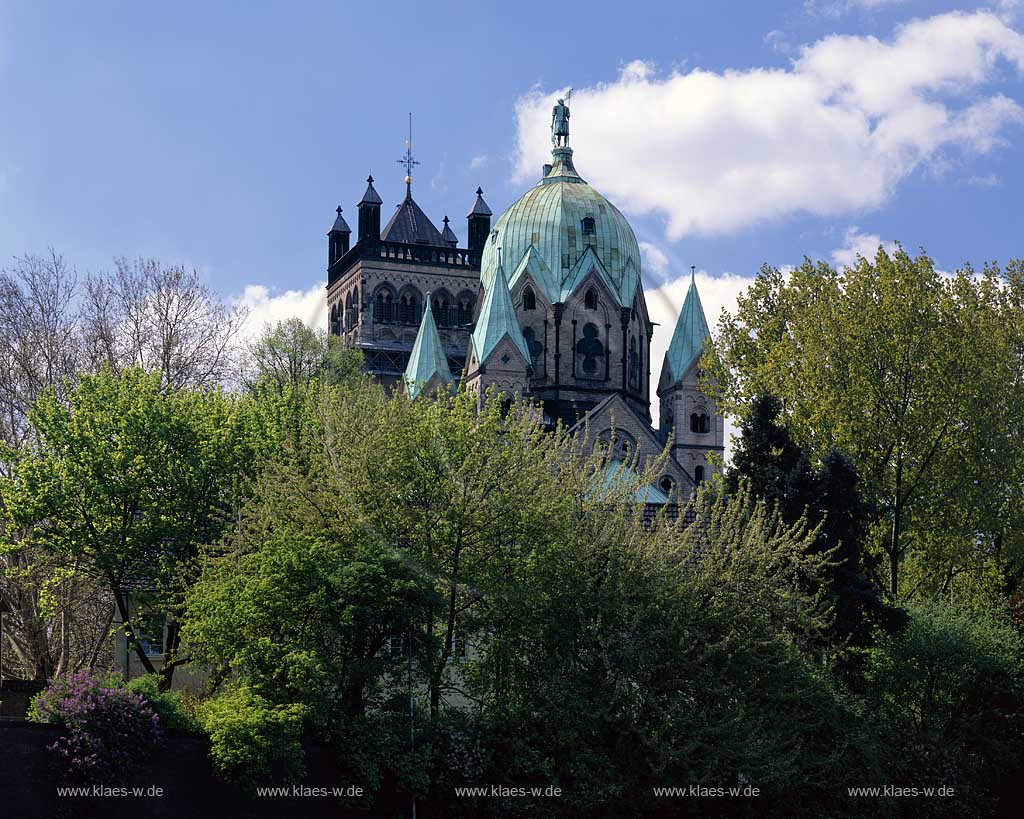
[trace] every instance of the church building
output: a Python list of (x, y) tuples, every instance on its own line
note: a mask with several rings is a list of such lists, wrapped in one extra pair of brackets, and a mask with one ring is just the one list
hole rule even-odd
[[(381, 200), (371, 178), (357, 209), (358, 226), (355, 244), (340, 207), (328, 238), (328, 330), (365, 353), (368, 372), (414, 397), (464, 381), (482, 397), (490, 388), (541, 406), (546, 420), (580, 430), (586, 425), (596, 440), (604, 440), (618, 460), (655, 458), (670, 443), (670, 459), (649, 500), (688, 494), (715, 470), (708, 455), (724, 451), (724, 419), (711, 399), (699, 390), (699, 361), (709, 330), (693, 278), (664, 359), (656, 369), (651, 359), (653, 333), (642, 286), (641, 254), (634, 232), (621, 212), (578, 174), (569, 145), (569, 109), (561, 99), (552, 114), (552, 163), (543, 167), (539, 181), (491, 223), (492, 214), (479, 187), (466, 219), (467, 240), (463, 248), (445, 215), (440, 232), (411, 197), (412, 152), (408, 152), (405, 199), (381, 230)], [(658, 428), (651, 427), (652, 374), (660, 411)]]

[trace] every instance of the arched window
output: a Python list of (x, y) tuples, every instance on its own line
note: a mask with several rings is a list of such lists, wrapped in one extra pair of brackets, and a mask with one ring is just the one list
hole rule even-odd
[(435, 321), (440, 327), (448, 327), (452, 324), (451, 306), (448, 295), (443, 292), (432, 296), (432, 309)]
[(706, 433), (710, 432), (710, 418), (705, 412), (701, 411), (692, 413), (690, 417), (691, 432), (696, 433)]
[(395, 302), (394, 297), (390, 290), (386, 288), (381, 288), (377, 293), (374, 300), (374, 318), (375, 322), (386, 323), (391, 323), (395, 321)]
[(348, 297), (345, 301), (345, 329), (350, 330), (356, 325), (359, 319), (359, 288), (354, 288), (349, 292)]
[(660, 487), (666, 494), (670, 494), (672, 492), (674, 484), (672, 478), (668, 476), (664, 476), (660, 482)]
[(597, 291), (592, 287), (587, 290), (585, 297), (585, 309), (596, 310), (598, 306), (598, 298)]
[(596, 325), (588, 322), (584, 326), (582, 332), (582, 338), (577, 342), (576, 351), (583, 374), (590, 376), (597, 376), (599, 372), (599, 364), (604, 352), (604, 347), (599, 338), (599, 332)]
[(336, 335), (340, 335), (341, 330), (340, 319), (340, 311), (337, 303), (332, 305), (330, 313), (330, 333)]
[(698, 486), (704, 482), (704, 468), (701, 464), (694, 467), (694, 481)]
[(531, 311), (536, 309), (536, 298), (533, 290), (528, 286), (523, 290), (522, 307), (523, 311)]
[(596, 441), (607, 450), (609, 457), (620, 460), (628, 460), (636, 447), (636, 443), (630, 434), (620, 429), (607, 429), (598, 435)]
[(595, 234), (595, 221), (593, 217), (587, 216), (582, 221), (582, 235), (586, 236)]
[(420, 298), (418, 292), (412, 289), (408, 289), (402, 292), (399, 304), (399, 321), (404, 324), (418, 324), (420, 317)]
[(466, 293), (460, 294), (457, 306), (457, 322), (460, 327), (466, 327), (472, 323), (474, 300), (471, 294)]

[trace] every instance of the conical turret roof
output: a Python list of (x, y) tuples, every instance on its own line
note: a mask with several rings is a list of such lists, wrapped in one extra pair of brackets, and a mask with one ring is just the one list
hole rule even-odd
[(339, 205), (336, 211), (337, 215), (336, 219), (329, 233), (352, 233), (348, 225), (342, 215), (342, 209)]
[(431, 308), (430, 294), (428, 291), (425, 301), (425, 307), (418, 332), (411, 352), (409, 361), (403, 377), (407, 394), (411, 398), (415, 398), (435, 377), (445, 384), (450, 383), (453, 379), (441, 339), (436, 326)]
[(676, 382), (683, 378), (701, 356), (705, 340), (711, 337), (695, 282), (693, 274), (665, 359), (672, 381)]
[(472, 335), (472, 342), (479, 363), (484, 363), (501, 340), (507, 336), (519, 350), (528, 364), (531, 362), (531, 356), (516, 315), (512, 301), (507, 279), (502, 266), (499, 261), (495, 274), (488, 283), (480, 313)]
[(358, 204), (361, 205), (381, 205), (383, 201), (373, 186), (373, 178), (371, 174), (367, 179), (368, 186), (362, 198)]

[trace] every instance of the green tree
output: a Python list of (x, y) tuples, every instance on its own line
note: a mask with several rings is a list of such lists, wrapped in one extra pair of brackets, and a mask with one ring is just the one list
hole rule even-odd
[[(240, 404), (219, 392), (162, 390), (159, 376), (128, 368), (116, 376), (108, 370), (81, 378), (64, 403), (47, 393), (35, 405), (29, 417), (40, 446), (22, 454), (13, 478), (2, 484), (3, 500), (17, 526), (32, 528), (26, 539), (50, 551), (74, 557), (82, 572), (103, 582), (113, 596), (128, 635), (144, 668), (150, 673), (157, 671), (135, 637), (137, 618), (148, 613), (167, 614), (169, 621), (160, 685), (168, 688), (175, 668), (190, 659), (180, 653), (181, 595), (195, 574), (193, 562), (200, 545), (216, 540), (234, 520), (246, 464), (252, 453)], [(142, 608), (129, 612), (128, 590)]]
[[(901, 584), (900, 568), (909, 554), (931, 565), (934, 576), (977, 566), (976, 543), (1006, 537), (1019, 515), (1021, 443), (1007, 439), (1003, 429), (1019, 429), (1022, 398), (1020, 368), (1020, 265), (1014, 262), (1006, 275), (991, 267), (979, 276), (968, 269), (946, 277), (924, 253), (913, 259), (901, 249), (891, 256), (880, 249), (874, 260), (862, 259), (840, 272), (808, 260), (787, 277), (774, 268), (764, 267), (748, 293), (739, 299), (736, 314), (722, 317), (716, 350), (707, 357), (708, 384), (726, 410), (746, 417), (756, 396), (768, 392), (780, 397), (787, 427), (812, 460), (819, 461), (834, 447), (848, 455), (863, 480), (866, 496), (880, 514), (876, 541), (887, 557), (887, 591), (893, 598), (912, 594), (919, 583)], [(941, 537), (945, 553), (929, 548), (928, 532), (941, 521), (944, 535), (951, 533), (949, 520), (957, 520), (956, 537)], [(992, 443), (1006, 444), (997, 458), (990, 457)], [(931, 580), (920, 585), (925, 591), (938, 591)]]
[(316, 379), (330, 385), (352, 380), (360, 373), (363, 361), (360, 351), (343, 347), (341, 339), (322, 330), (313, 330), (298, 318), (293, 317), (272, 326), (267, 325), (256, 341), (251, 344), (244, 382), (249, 391), (270, 390), (280, 395), (289, 390), (296, 391), (303, 389)]

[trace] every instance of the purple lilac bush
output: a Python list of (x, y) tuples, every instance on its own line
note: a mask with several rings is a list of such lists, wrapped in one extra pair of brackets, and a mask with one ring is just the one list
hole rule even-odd
[(30, 716), (37, 721), (57, 724), (63, 726), (64, 732), (49, 749), (57, 753), (68, 778), (81, 782), (104, 783), (123, 779), (130, 769), (146, 758), (162, 738), (159, 718), (142, 695), (125, 689), (121, 680), (115, 675), (85, 670), (55, 679), (33, 702)]

